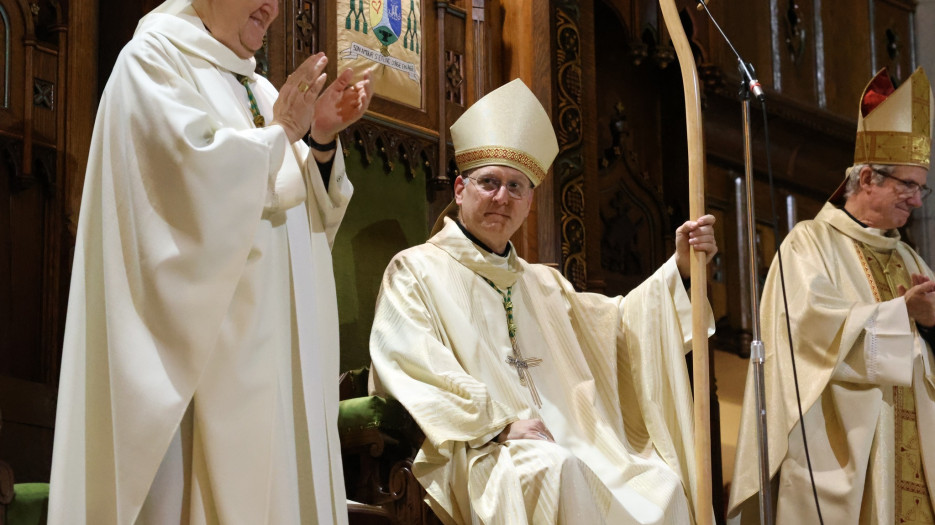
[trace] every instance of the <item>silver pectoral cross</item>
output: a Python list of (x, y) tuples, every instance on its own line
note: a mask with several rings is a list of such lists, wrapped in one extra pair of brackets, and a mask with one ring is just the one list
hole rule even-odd
[(506, 363), (514, 367), (517, 371), (520, 383), (528, 388), (537, 408), (541, 408), (541, 401), (533, 380), (529, 372), (529, 368), (540, 365), (543, 359), (534, 357), (530, 358), (524, 358), (515, 347), (513, 355), (508, 355), (506, 359)]

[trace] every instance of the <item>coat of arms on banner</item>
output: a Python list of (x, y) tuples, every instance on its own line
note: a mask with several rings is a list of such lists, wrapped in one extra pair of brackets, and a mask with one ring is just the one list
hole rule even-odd
[(358, 74), (371, 67), (375, 93), (379, 96), (418, 108), (422, 108), (422, 21), (421, 0), (338, 0), (337, 19), (338, 71), (351, 67)]

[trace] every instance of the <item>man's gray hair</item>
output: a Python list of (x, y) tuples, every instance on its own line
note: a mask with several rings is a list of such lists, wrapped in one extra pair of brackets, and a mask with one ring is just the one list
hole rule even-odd
[(895, 170), (895, 166), (878, 164), (856, 164), (847, 169), (846, 174), (846, 184), (845, 191), (843, 195), (844, 200), (848, 199), (853, 195), (858, 192), (860, 185), (860, 173), (864, 167), (868, 167), (873, 171), (871, 182), (876, 185), (880, 185), (884, 183), (885, 177), (879, 173), (890, 175)]

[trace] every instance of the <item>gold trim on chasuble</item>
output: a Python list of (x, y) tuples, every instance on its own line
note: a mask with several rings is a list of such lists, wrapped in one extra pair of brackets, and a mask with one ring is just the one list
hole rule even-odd
[[(932, 507), (921, 461), (920, 443), (916, 416), (915, 403), (912, 387), (893, 386), (894, 409), (895, 483), (895, 524), (935, 524)], [(911, 285), (911, 281), (903, 260), (896, 249), (889, 253), (881, 252), (855, 240), (854, 245), (875, 299), (878, 303), (896, 298), (896, 287), (901, 284), (908, 289)]]

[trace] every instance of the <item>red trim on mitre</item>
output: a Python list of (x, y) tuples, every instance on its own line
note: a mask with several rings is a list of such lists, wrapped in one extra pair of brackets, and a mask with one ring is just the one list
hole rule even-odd
[(864, 118), (895, 91), (893, 84), (885, 68), (877, 76), (873, 78), (867, 88), (861, 101), (861, 113)]

